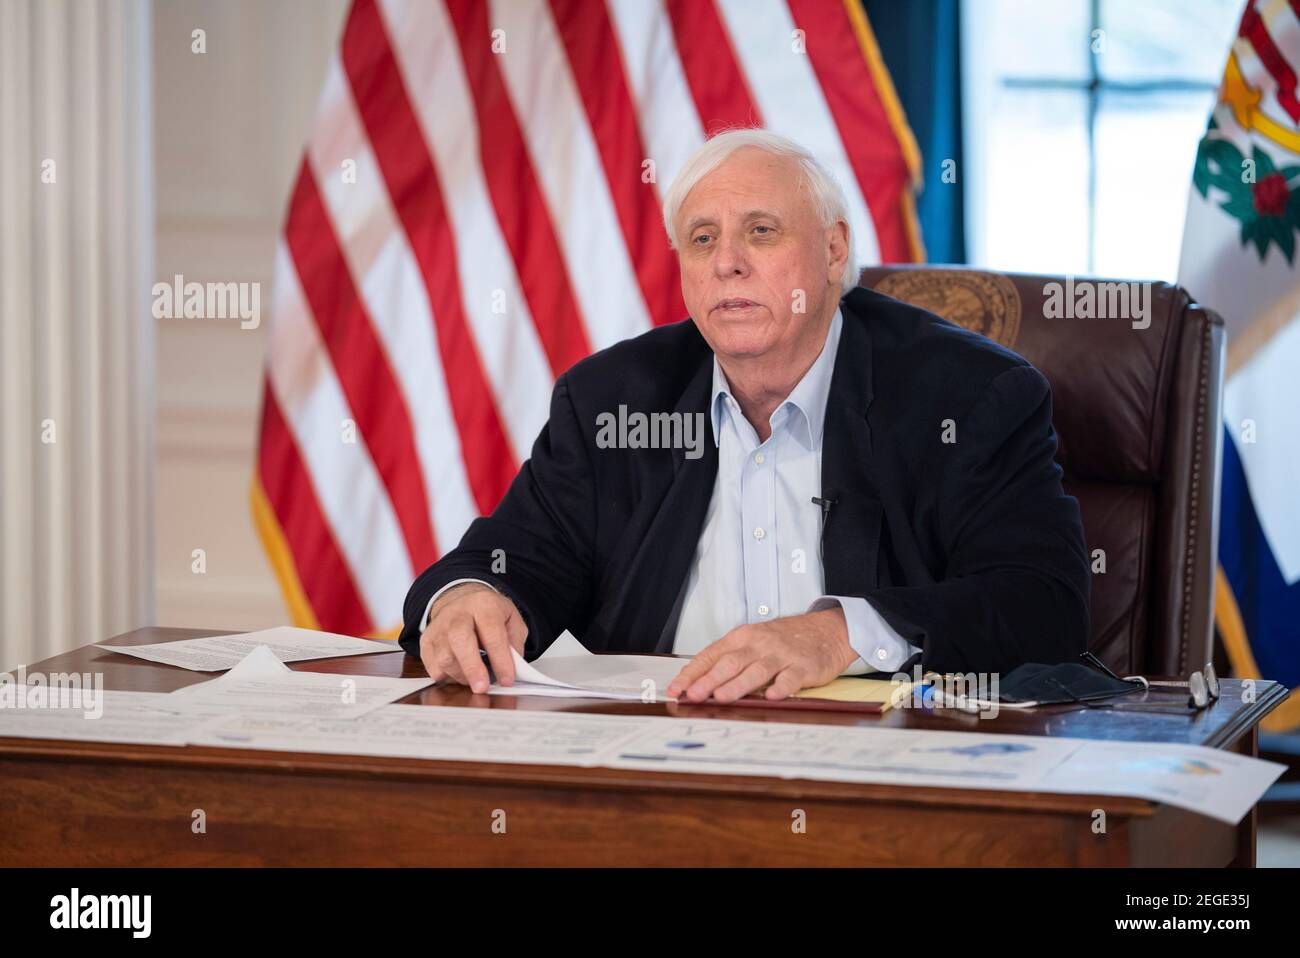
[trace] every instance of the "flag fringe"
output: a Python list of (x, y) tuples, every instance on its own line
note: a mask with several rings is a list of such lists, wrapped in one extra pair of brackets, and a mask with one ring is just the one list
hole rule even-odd
[[(289, 610), (292, 623), (297, 627), (323, 630), (303, 588), (291, 553), (278, 520), (263, 489), (259, 474), (255, 471), (250, 490), (250, 504), (255, 527), (279, 584), (284, 601)], [(395, 641), (401, 633), (402, 625), (389, 629), (366, 633), (365, 638)]]
[(921, 181), (921, 166), (919, 149), (902, 107), (872, 31), (861, 4), (860, 0), (842, 0), (867, 65), (891, 126), (905, 158), (913, 186), (919, 188)]
[[(1247, 679), (1258, 679), (1262, 677), (1251, 651), (1243, 621), (1230, 583), (1221, 565), (1216, 568), (1215, 595), (1215, 622), (1236, 677)], [(1300, 726), (1300, 696), (1293, 694), (1262, 721), (1260, 727), (1264, 732), (1286, 732)]]
[(255, 472), (250, 490), (250, 504), (255, 527), (261, 541), (268, 560), (276, 576), (293, 624), (298, 627), (320, 630), (320, 625), (302, 587), (293, 558), (277, 518), (267, 498), (259, 475)]

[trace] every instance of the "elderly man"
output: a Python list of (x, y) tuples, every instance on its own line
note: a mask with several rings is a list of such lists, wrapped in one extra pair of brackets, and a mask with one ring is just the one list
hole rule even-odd
[[(1088, 633), (1089, 574), (1077, 502), (1062, 492), (1048, 385), (1020, 356), (935, 316), (859, 287), (845, 203), (836, 182), (796, 143), (766, 131), (740, 130), (715, 136), (687, 163), (666, 195), (663, 218), (679, 259), (688, 319), (616, 345), (575, 364), (555, 385), (548, 423), (497, 510), (473, 523), (458, 546), (418, 577), (405, 602), (402, 647), (421, 658), (430, 675), (487, 690), (490, 669), (504, 685), (514, 680), (510, 647), (533, 659), (566, 627), (594, 651), (692, 653), (666, 694), (692, 701), (730, 701), (757, 691), (774, 700), (843, 675), (904, 669), (1002, 672), (1024, 663), (1076, 659)], [(609, 423), (636, 418), (677, 424), (675, 449), (619, 439)]]

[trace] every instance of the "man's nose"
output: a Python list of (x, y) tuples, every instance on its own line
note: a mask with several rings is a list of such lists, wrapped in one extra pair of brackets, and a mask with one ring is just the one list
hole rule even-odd
[(743, 246), (736, 238), (724, 236), (719, 238), (714, 261), (714, 270), (717, 278), (724, 279), (747, 275), (749, 269)]

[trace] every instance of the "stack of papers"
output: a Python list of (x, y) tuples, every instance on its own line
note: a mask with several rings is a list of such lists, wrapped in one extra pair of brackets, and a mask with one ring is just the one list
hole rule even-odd
[(192, 743), (219, 747), (463, 761), (589, 767), (1006, 791), (1130, 796), (1182, 807), (1231, 824), (1238, 823), (1286, 768), (1279, 764), (1208, 747), (1148, 742), (1094, 741), (1056, 737), (854, 726), (434, 706), (389, 705), (353, 722), (237, 715), (217, 718), (195, 729)]
[(356, 719), (433, 684), (429, 677), (411, 679), (291, 670), (283, 663), (392, 651), (386, 644), (304, 629), (280, 628), (239, 635), (210, 637), (140, 646), (99, 645), (106, 650), (198, 671), (228, 670), (225, 675), (167, 693), (104, 691), (101, 686), (54, 690), (31, 683), (7, 687), (0, 701), (0, 736), (182, 745), (196, 726), (216, 716), (257, 715), (276, 718), (305, 717), (347, 721)]
[(40, 684), (0, 682), (0, 737), (182, 746), (193, 739), (198, 728), (212, 719), (243, 717), (264, 723), (310, 720), (351, 722), (433, 684), (429, 676), (411, 679), (291, 670), (284, 663), (336, 658), (392, 651), (391, 644), (305, 629), (284, 627), (243, 634), (215, 636), (135, 646), (96, 645), (106, 651), (198, 672), (222, 672), (226, 674), (166, 693), (113, 691), (91, 684), (73, 689), (52, 689)]
[(20, 708), (8, 703), (0, 709), (0, 737), (177, 746), (184, 746), (200, 725), (214, 718), (232, 718), (229, 712), (199, 706), (183, 712), (165, 707), (168, 694), (162, 693), (92, 690), (83, 695), (57, 697), (59, 707), (40, 703), (50, 690), (43, 687), (15, 686), (12, 698), (22, 697), (24, 703)]
[(390, 652), (397, 649), (396, 644), (292, 627), (276, 628), (243, 634), (215, 636), (142, 645), (122, 646), (99, 643), (96, 647), (117, 653), (196, 671), (225, 671), (233, 668), (259, 645), (267, 646), (280, 662), (291, 662)]
[[(666, 688), (688, 662), (688, 658), (630, 654), (592, 654), (567, 630), (537, 659), (530, 664), (512, 649), (515, 671), (515, 684), (506, 687), (496, 682), (488, 688), (489, 694), (577, 697), (654, 702), (675, 701), (665, 694)], [(800, 690), (794, 697), (829, 701), (878, 704), (882, 712), (911, 694), (912, 683), (894, 683), (890, 679), (838, 678), (825, 686)]]
[(515, 685), (507, 686), (495, 683), (489, 687), (489, 694), (508, 695), (535, 695), (663, 702), (672, 701), (664, 692), (668, 685), (687, 663), (687, 659), (648, 655), (595, 655), (586, 648), (566, 629), (538, 659), (529, 664), (512, 648), (515, 671)]
[(310, 716), (338, 719), (354, 719), (433, 684), (429, 677), (409, 679), (290, 670), (266, 645), (256, 648), (224, 676), (168, 693), (166, 707), (182, 711), (199, 709), (233, 712), (263, 712), (277, 715)]

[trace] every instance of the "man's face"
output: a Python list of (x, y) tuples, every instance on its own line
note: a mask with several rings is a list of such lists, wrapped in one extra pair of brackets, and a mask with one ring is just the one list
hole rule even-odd
[(675, 219), (684, 300), (691, 316), (714, 352), (725, 358), (741, 359), (794, 357), (805, 340), (822, 332), (821, 321), (828, 316), (828, 299), (838, 300), (839, 282), (847, 255), (847, 230), (843, 222), (826, 229), (820, 224), (796, 160), (753, 148), (741, 148), (691, 189)]

